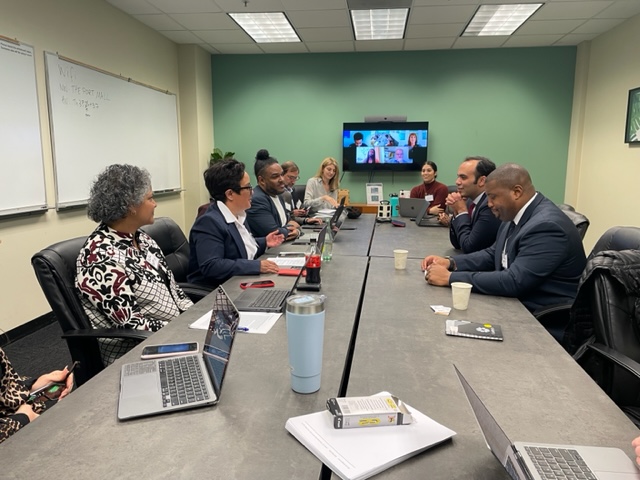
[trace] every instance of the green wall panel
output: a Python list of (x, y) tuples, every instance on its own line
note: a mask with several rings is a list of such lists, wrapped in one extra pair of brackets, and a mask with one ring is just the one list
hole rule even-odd
[[(572, 103), (576, 48), (572, 47), (546, 48), (455, 50), (404, 52), (284, 55), (212, 55), (214, 138), (216, 147), (236, 152), (236, 158), (245, 162), (253, 174), (253, 160), (258, 149), (267, 148), (279, 161), (294, 160), (301, 168), (301, 183), (314, 174), (323, 157), (334, 156), (341, 165), (341, 131), (343, 122), (360, 122), (368, 115), (406, 115), (410, 121), (430, 121), (429, 159), (438, 163), (440, 182), (453, 184), (459, 164), (465, 156), (476, 154), (488, 156), (498, 164), (515, 161), (529, 169), (537, 189), (558, 203), (563, 200)], [(384, 183), (385, 194), (418, 184), (421, 180), (417, 173), (376, 173), (372, 180)], [(344, 175), (341, 186), (349, 189), (352, 201), (364, 201), (368, 173), (348, 173)]]

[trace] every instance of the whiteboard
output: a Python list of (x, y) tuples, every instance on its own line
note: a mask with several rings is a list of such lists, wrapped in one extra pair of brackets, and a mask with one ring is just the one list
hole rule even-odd
[(36, 82), (34, 50), (31, 46), (0, 39), (0, 216), (47, 209), (42, 144)]
[(45, 51), (45, 60), (51, 132), (53, 147), (57, 208), (83, 204), (87, 202), (92, 181), (106, 166), (117, 163), (134, 165), (145, 168), (150, 172), (154, 192), (179, 190), (181, 186), (177, 102), (174, 94), (163, 92), (128, 79), (84, 65)]

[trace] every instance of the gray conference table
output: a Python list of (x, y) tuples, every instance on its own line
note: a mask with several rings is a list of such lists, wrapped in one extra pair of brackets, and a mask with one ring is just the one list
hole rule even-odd
[[(189, 329), (188, 325), (210, 309), (213, 300), (210, 295), (103, 371), (33, 423), (7, 440), (0, 448), (0, 464), (3, 478), (35, 478), (47, 473), (66, 478), (89, 478), (93, 479), (132, 478), (298, 479), (318, 478), (323, 464), (285, 431), (284, 424), (289, 417), (323, 409), (327, 398), (338, 394), (341, 383), (359, 299), (365, 279), (367, 257), (342, 256), (323, 266), (323, 292), (327, 297), (322, 382), (320, 392), (308, 395), (295, 394), (290, 387), (285, 320), (282, 316), (267, 335), (237, 334), (220, 402), (217, 406), (122, 422), (116, 419), (121, 364), (138, 360), (144, 344), (204, 340), (205, 331)], [(224, 284), (232, 299), (240, 293), (239, 282), (263, 277), (235, 277)], [(293, 285), (294, 277), (272, 277), (279, 286)], [(353, 297), (353, 302), (342, 301)]]
[[(486, 447), (474, 417), (453, 368), (456, 364), (512, 440), (539, 442), (610, 446), (621, 448), (634, 459), (630, 443), (639, 431), (516, 299), (472, 294), (468, 311), (452, 310), (449, 317), (435, 315), (429, 305), (452, 305), (450, 288), (429, 286), (424, 282), (419, 259), (409, 259), (406, 271), (395, 271), (393, 258), (371, 257), (347, 394), (351, 396), (369, 395), (381, 391), (389, 391), (432, 418), (457, 432), (452, 441), (431, 449), (380, 474), (379, 479), (504, 479), (508, 477)], [(492, 322), (502, 326), (505, 339), (501, 342), (445, 336), (444, 329), (445, 318)]]
[(406, 227), (396, 227), (389, 223), (377, 223), (375, 229), (370, 251), (370, 257), (393, 257), (393, 249), (405, 249), (409, 252), (408, 257), (421, 259), (430, 254), (447, 255), (453, 255), (461, 253), (452, 248), (449, 238), (449, 229), (444, 227), (420, 227), (408, 218), (397, 218), (405, 223)]

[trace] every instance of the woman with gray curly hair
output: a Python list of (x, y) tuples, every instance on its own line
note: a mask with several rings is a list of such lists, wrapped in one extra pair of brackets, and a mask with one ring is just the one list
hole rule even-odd
[[(115, 164), (108, 167), (98, 175), (91, 188), (87, 211), (89, 218), (100, 224), (88, 238), (80, 252), (77, 262), (76, 286), (79, 292), (84, 310), (95, 328), (127, 328), (157, 331), (182, 312), (190, 307), (192, 303), (176, 282), (160, 248), (140, 227), (153, 223), (156, 204), (153, 194), (149, 172), (136, 166)], [(118, 339), (100, 339), (101, 354), (106, 365), (111, 363), (135, 345), (135, 341)]]

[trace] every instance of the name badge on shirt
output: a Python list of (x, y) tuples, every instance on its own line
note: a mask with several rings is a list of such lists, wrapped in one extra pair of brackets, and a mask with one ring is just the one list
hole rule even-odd
[(425, 195), (425, 200), (430, 201), (428, 202), (432, 202), (434, 198), (432, 194), (428, 194), (430, 195)]
[(157, 257), (150, 252), (147, 252), (146, 259), (146, 261), (150, 264), (156, 269), (158, 269), (159, 264), (159, 260), (158, 257)]
[(285, 208), (287, 211), (291, 211), (292, 209), (292, 207), (290, 203), (285, 202)]

